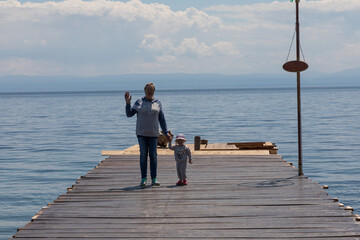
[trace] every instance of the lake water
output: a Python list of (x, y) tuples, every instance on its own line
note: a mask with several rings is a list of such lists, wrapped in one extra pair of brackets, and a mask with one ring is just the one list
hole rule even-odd
[[(77, 178), (95, 167), (104, 157), (100, 156), (101, 150), (121, 150), (137, 143), (135, 128), (136, 117), (125, 118), (123, 92), (109, 92), (20, 93), (0, 93), (0, 239), (6, 239), (16, 233), (16, 229), (25, 225), (41, 208), (54, 200), (75, 182)], [(179, 90), (157, 91), (155, 97), (161, 101), (169, 129), (174, 133), (184, 133), (192, 144), (195, 135), (209, 140), (210, 143), (225, 142), (270, 141), (276, 143), (283, 158), (297, 166), (297, 120), (296, 89), (225, 89), (221, 90)], [(303, 173), (321, 184), (330, 186), (329, 193), (332, 197), (338, 197), (341, 203), (354, 207), (359, 214), (360, 206), (360, 147), (360, 88), (302, 88), (303, 152)], [(143, 91), (132, 91), (133, 100), (143, 97)], [(161, 182), (161, 172), (159, 178)]]

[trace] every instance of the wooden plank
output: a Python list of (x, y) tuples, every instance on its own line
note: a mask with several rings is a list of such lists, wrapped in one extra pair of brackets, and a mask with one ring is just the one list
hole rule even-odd
[(245, 142), (247, 143), (241, 142), (243, 143), (227, 143), (227, 145), (236, 147), (237, 149), (242, 150), (261, 150), (259, 149), (265, 150), (263, 149), (269, 150), (269, 153), (272, 154), (277, 154), (277, 151), (278, 149), (274, 143), (268, 142)]
[(260, 147), (265, 146), (277, 146), (273, 143), (271, 142), (235, 142), (231, 143), (227, 143), (227, 145), (245, 146), (256, 146)]
[(36, 223), (29, 224), (18, 230), (51, 230), (62, 229), (66, 230), (73, 229), (111, 229), (116, 226), (119, 229), (125, 229), (133, 227), (133, 224), (152, 226), (160, 224), (164, 224), (169, 227), (175, 224), (180, 225), (184, 228), (191, 229), (199, 228), (199, 225), (212, 228), (219, 227), (220, 223), (222, 228), (254, 229), (260, 228), (259, 226), (263, 225), (262, 229), (270, 229), (274, 228), (281, 229), (302, 229), (321, 228), (325, 229), (330, 228), (338, 230), (358, 230), (355, 226), (350, 226), (345, 222), (324, 222), (320, 223), (315, 221), (294, 223), (288, 222), (289, 218), (284, 221), (272, 221), (268, 218), (258, 222), (259, 219), (251, 221), (251, 220), (240, 221), (236, 219), (232, 221), (222, 221), (222, 219), (214, 219), (214, 221), (210, 221), (202, 219), (194, 219), (190, 218), (186, 219), (174, 219), (166, 222), (164, 218), (148, 222), (148, 219), (144, 219), (147, 221), (141, 221), (141, 219), (123, 220), (123, 221), (103, 223), (93, 222), (82, 222), (82, 219), (77, 219), (77, 223), (63, 223), (59, 222), (47, 223), (40, 223), (45, 221), (39, 221)]
[(133, 238), (160, 239), (169, 238), (184, 239), (193, 238), (220, 239), (224, 238), (261, 239), (299, 239), (303, 238), (318, 239), (359, 238), (360, 227), (351, 211), (347, 211), (332, 199), (319, 184), (305, 177), (297, 177), (297, 170), (277, 155), (194, 155), (194, 164), (188, 166), (189, 185), (182, 187), (175, 186), (176, 178), (175, 162), (172, 155), (158, 155), (158, 177), (161, 182), (161, 187), (139, 188), (139, 157), (134, 155), (123, 155), (111, 156), (100, 162), (98, 166), (76, 181), (66, 194), (60, 195), (55, 201), (35, 215), (32, 222), (19, 229), (14, 237), (20, 239), (32, 239), (36, 238), (47, 239), (61, 238), (72, 239), (126, 239)]
[[(193, 155), (246, 155), (244, 156), (253, 155), (257, 156), (262, 155), (270, 155), (269, 150), (263, 149), (258, 149), (240, 150), (234, 146), (230, 146), (224, 143), (215, 143), (211, 144), (206, 144), (208, 145), (201, 144), (201, 151), (194, 151), (194, 144), (186, 144), (191, 150)], [(135, 145), (127, 149), (119, 151), (115, 150), (103, 150), (100, 155), (107, 156), (119, 156), (123, 155), (132, 156), (139, 156), (139, 145)], [(158, 148), (157, 155), (173, 155), (173, 151), (166, 148)], [(206, 153), (203, 152), (205, 149)], [(222, 152), (225, 151), (227, 152)]]
[(153, 226), (151, 227), (140, 227), (133, 229), (128, 229), (127, 231), (117, 232), (107, 232), (103, 231), (95, 232), (79, 232), (81, 233), (73, 232), (58, 232), (50, 231), (52, 232), (31, 231), (22, 231), (18, 233), (18, 237), (45, 238), (43, 237), (54, 238), (97, 238), (101, 239), (112, 238), (155, 238), (160, 239), (165, 238), (176, 239), (180, 236), (184, 238), (206, 238), (210, 237), (215, 238), (243, 238), (247, 239), (260, 238), (284, 238), (288, 239), (297, 238), (324, 238), (322, 239), (331, 238), (342, 238), (349, 237), (356, 238), (360, 237), (359, 232), (347, 231), (342, 231), (332, 232), (331, 229), (326, 229), (322, 231), (315, 232), (303, 231), (287, 231), (283, 229), (268, 231), (264, 229), (247, 230), (241, 229), (202, 229), (202, 228), (193, 230), (185, 229), (176, 229), (176, 227), (168, 228), (164, 228), (160, 226)]
[(233, 145), (242, 147), (243, 146), (249, 146), (260, 147), (264, 147), (266, 142), (238, 142), (234, 143), (227, 143), (227, 145)]

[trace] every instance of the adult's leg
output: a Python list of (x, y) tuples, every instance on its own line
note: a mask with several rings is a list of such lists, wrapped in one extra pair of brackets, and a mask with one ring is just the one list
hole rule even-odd
[(141, 174), (141, 178), (146, 178), (147, 176), (147, 160), (149, 145), (148, 137), (140, 136), (138, 136), (138, 139), (140, 151), (140, 164)]
[(156, 137), (149, 137), (149, 151), (150, 163), (150, 167), (151, 177), (152, 179), (157, 177), (157, 148), (158, 138)]

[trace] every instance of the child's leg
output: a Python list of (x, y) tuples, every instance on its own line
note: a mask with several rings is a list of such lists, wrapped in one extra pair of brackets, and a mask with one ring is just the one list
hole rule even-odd
[(180, 181), (181, 179), (182, 181), (181, 177), (181, 163), (182, 162), (176, 161), (176, 165), (177, 175)]
[(180, 164), (180, 176), (181, 176), (180, 180), (186, 180), (186, 171), (187, 161), (185, 160), (186, 161), (182, 161)]

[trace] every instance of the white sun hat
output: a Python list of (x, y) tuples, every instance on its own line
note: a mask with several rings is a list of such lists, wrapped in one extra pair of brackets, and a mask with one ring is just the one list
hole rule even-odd
[(185, 135), (184, 134), (180, 134), (176, 136), (176, 140), (182, 140), (186, 141)]

